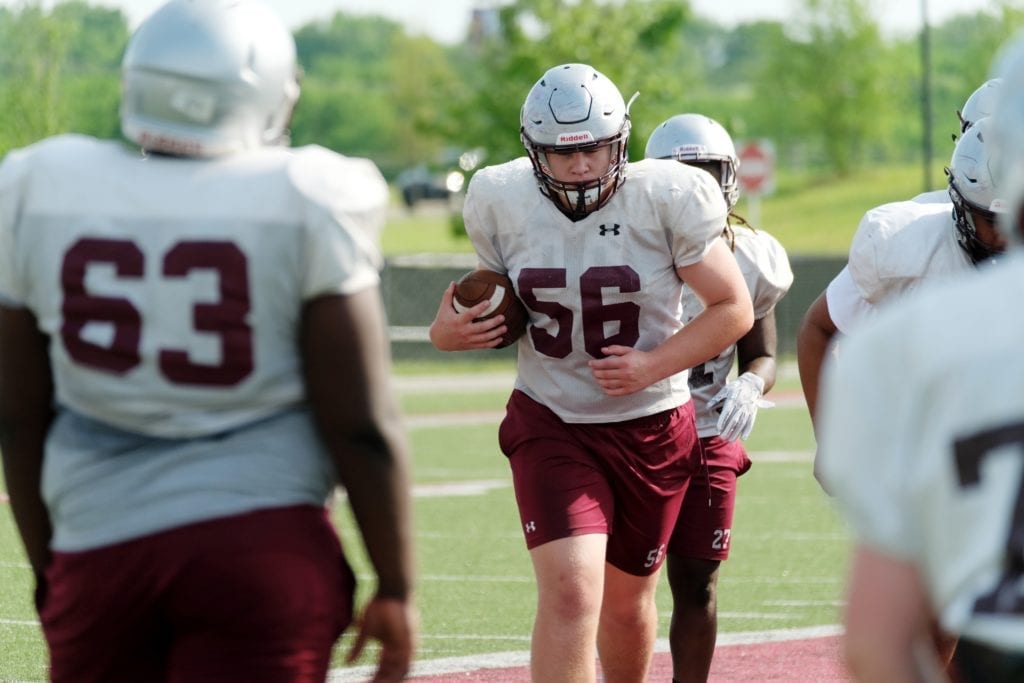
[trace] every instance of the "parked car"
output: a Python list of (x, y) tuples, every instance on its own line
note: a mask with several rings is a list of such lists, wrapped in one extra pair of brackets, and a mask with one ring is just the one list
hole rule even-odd
[(425, 200), (448, 200), (463, 191), (469, 174), (479, 166), (485, 157), (485, 151), (479, 147), (468, 151), (448, 150), (433, 168), (424, 163), (404, 170), (396, 177), (396, 183), (401, 193), (404, 204), (411, 209), (419, 202)]

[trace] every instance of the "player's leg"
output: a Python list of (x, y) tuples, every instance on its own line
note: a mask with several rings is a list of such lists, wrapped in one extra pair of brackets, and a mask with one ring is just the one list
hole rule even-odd
[(606, 681), (629, 681), (644, 680), (653, 649), (657, 630), (657, 614), (654, 599), (659, 572), (682, 501), (694, 475), (700, 476), (699, 453), (691, 403), (678, 409), (605, 428), (590, 445), (613, 472), (609, 477), (615, 496), (615, 516), (608, 543), (605, 595), (599, 631), (599, 652)]
[(717, 582), (720, 562), (727, 559), (730, 547), (738, 477), (749, 469), (750, 461), (740, 442), (729, 442), (717, 437), (707, 437), (700, 440), (700, 450), (705, 466), (689, 483), (668, 548), (668, 578), (673, 600), (673, 610), (669, 634), (673, 666), (673, 680), (682, 683), (700, 683), (707, 680), (714, 653), (717, 635)]
[(571, 435), (572, 429), (546, 408), (517, 391), (510, 398), (506, 414), (499, 431), (499, 444), (509, 460), (522, 527), (537, 581), (538, 599), (531, 649), (531, 672), (533, 681), (557, 683), (594, 680), (597, 630), (603, 587), (608, 524), (615, 507), (605, 473), (595, 464), (592, 454)]
[(657, 612), (655, 597), (659, 573), (635, 577), (607, 563), (605, 577), (605, 585), (598, 636), (598, 646), (604, 681), (608, 683), (626, 683), (645, 680), (652, 656), (657, 633)]
[(251, 683), (320, 683), (326, 678), (334, 643), (351, 620), (354, 579), (342, 553), (340, 543), (323, 507), (298, 506), (257, 511), (188, 527), (188, 535), (177, 538), (189, 547), (167, 547), (164, 552), (179, 552), (191, 557), (187, 572), (182, 572), (166, 593), (167, 610), (176, 632), (169, 668), (168, 683), (236, 680)]
[(531, 679), (537, 683), (588, 683), (595, 680), (596, 641), (604, 578), (606, 536), (599, 534), (588, 534), (555, 540), (532, 549), (531, 554), (537, 582), (538, 603), (531, 645)]
[(670, 554), (667, 560), (667, 573), (673, 601), (669, 638), (673, 669), (673, 680), (679, 683), (700, 682), (707, 680), (715, 648), (717, 633), (717, 595), (718, 561), (681, 557)]

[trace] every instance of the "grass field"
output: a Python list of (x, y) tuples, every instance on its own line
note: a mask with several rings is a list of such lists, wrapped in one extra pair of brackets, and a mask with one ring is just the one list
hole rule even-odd
[[(505, 402), (512, 365), (505, 361), (495, 363), (397, 364), (396, 377), (414, 451), (419, 578), (418, 600), (422, 615), (421, 659), (527, 650), (535, 600), (531, 567), (519, 527), (507, 465), (496, 445), (496, 423)], [(720, 582), (720, 630), (724, 633), (835, 624), (842, 589), (847, 537), (843, 527), (810, 474), (813, 441), (804, 407), (789, 399), (798, 387), (794, 369), (787, 364), (775, 392), (781, 405), (761, 412), (748, 446), (755, 465), (741, 481), (731, 558), (723, 565)], [(45, 651), (30, 599), (31, 578), (8, 511), (0, 512), (0, 681), (42, 681), (46, 679)], [(337, 506), (336, 519), (362, 583), (361, 596), (373, 587), (359, 536), (343, 504)], [(662, 638), (666, 636), (671, 603), (665, 584), (658, 594)], [(337, 667), (350, 641), (346, 636), (337, 650)], [(465, 378), (492, 379), (466, 386)]]

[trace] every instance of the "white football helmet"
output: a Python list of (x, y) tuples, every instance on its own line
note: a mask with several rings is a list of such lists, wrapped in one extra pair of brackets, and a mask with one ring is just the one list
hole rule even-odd
[[(737, 170), (740, 164), (732, 138), (722, 125), (710, 117), (693, 113), (672, 116), (656, 128), (648, 139), (645, 154), (645, 158), (673, 159), (687, 164), (704, 167), (714, 175), (719, 182), (729, 211), (734, 208), (739, 197)], [(708, 164), (716, 164), (717, 168), (708, 168)]]
[(961, 110), (956, 111), (961, 125), (960, 133), (964, 133), (979, 119), (992, 115), (1001, 90), (1002, 79), (994, 78), (985, 82), (971, 94), (965, 102)]
[(299, 93), (298, 71), (295, 45), (292, 35), (271, 9), (258, 0), (171, 0), (142, 22), (129, 41), (122, 62), (122, 83), (121, 126), (125, 137), (149, 151), (192, 156), (218, 156), (260, 146), (287, 143), (286, 129)]
[[(573, 221), (581, 219), (605, 205), (625, 179), (628, 140), (631, 126), (627, 107), (617, 87), (605, 76), (588, 64), (564, 64), (548, 70), (529, 92), (521, 111), (521, 139), (533, 165), (542, 193)], [(585, 183), (560, 182), (552, 176), (546, 155), (551, 152), (567, 153), (591, 150), (611, 145), (611, 163), (607, 172), (595, 180)]]
[(954, 207), (954, 217), (959, 243), (975, 264), (993, 257), (998, 252), (980, 240), (977, 235), (974, 220), (974, 215), (981, 215), (996, 225), (998, 214), (1004, 212), (1007, 204), (1000, 195), (993, 171), (987, 146), (991, 131), (992, 119), (988, 117), (976, 120), (956, 144), (949, 166), (946, 170), (948, 177), (948, 191)]

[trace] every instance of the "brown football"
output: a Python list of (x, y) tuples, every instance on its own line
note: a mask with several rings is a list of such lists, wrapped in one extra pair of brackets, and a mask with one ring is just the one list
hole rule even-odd
[(507, 330), (497, 348), (506, 347), (518, 340), (525, 332), (528, 321), (528, 314), (525, 307), (516, 295), (512, 282), (506, 275), (483, 269), (466, 273), (456, 284), (453, 303), (456, 311), (461, 313), (484, 300), (491, 300), (491, 305), (484, 314), (475, 320), (485, 320), (500, 314), (504, 314)]

